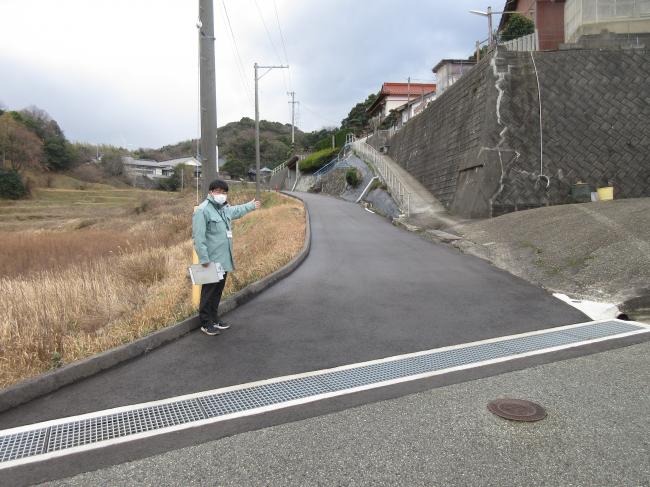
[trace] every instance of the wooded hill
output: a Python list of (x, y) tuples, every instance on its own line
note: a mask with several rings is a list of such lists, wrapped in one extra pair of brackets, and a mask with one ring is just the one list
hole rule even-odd
[[(217, 136), (219, 151), (219, 157), (227, 161), (223, 169), (235, 176), (243, 177), (250, 168), (255, 166), (255, 123), (253, 119), (245, 117), (238, 121), (229, 123), (217, 129)], [(260, 151), (261, 165), (273, 168), (288, 159), (291, 153), (291, 124), (260, 120)], [(197, 154), (197, 139), (192, 139), (154, 149), (139, 149), (134, 153), (134, 157), (162, 161)], [(296, 151), (301, 152), (313, 149), (322, 140), (330, 140), (331, 136), (336, 130), (323, 129), (318, 131), (307, 133), (295, 128), (295, 139)]]

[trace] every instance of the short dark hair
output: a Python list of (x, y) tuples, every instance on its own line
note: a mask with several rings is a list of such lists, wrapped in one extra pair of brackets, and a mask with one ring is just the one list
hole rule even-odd
[(220, 189), (226, 192), (228, 192), (229, 188), (227, 183), (224, 181), (220, 179), (215, 179), (217, 180), (212, 181), (209, 186), (209, 191), (213, 191), (217, 189)]

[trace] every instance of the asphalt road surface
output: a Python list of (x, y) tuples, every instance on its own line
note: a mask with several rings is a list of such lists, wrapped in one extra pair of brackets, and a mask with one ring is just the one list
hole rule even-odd
[[(217, 337), (209, 337), (197, 331), (142, 357), (4, 413), (0, 415), (0, 429), (274, 377), (327, 368), (462, 343), (586, 321), (587, 317), (540, 289), (481, 260), (458, 253), (455, 249), (435, 244), (391, 225), (388, 221), (355, 205), (325, 196), (303, 194), (311, 216), (312, 244), (310, 255), (294, 273), (226, 317), (234, 326)], [(442, 385), (493, 374), (575, 354), (569, 353), (466, 372), (377, 391), (370, 391), (276, 412), (265, 417), (246, 418), (181, 432), (71, 456), (5, 471), (16, 483), (57, 478), (275, 424), (289, 422)]]

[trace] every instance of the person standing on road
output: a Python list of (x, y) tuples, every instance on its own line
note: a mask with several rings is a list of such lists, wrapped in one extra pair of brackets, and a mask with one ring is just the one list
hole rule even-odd
[(210, 183), (207, 198), (199, 205), (194, 213), (192, 223), (192, 236), (195, 249), (201, 264), (206, 267), (212, 262), (219, 263), (225, 271), (224, 279), (218, 282), (202, 285), (199, 308), (199, 316), (201, 324), (201, 330), (206, 334), (212, 336), (220, 334), (220, 330), (228, 329), (230, 325), (218, 318), (218, 308), (228, 273), (234, 270), (234, 266), (232, 250), (232, 220), (240, 218), (249, 212), (260, 208), (261, 204), (257, 199), (242, 205), (231, 206), (227, 204), (228, 185), (225, 181), (218, 179)]

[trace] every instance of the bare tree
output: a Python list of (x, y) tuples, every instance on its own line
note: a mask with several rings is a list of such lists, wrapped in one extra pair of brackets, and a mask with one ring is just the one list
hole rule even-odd
[(41, 167), (41, 163), (43, 150), (43, 143), (37, 136), (20, 123), (15, 120), (10, 113), (4, 113), (0, 118), (0, 155), (3, 167), (10, 167), (17, 171), (27, 168), (36, 168)]

